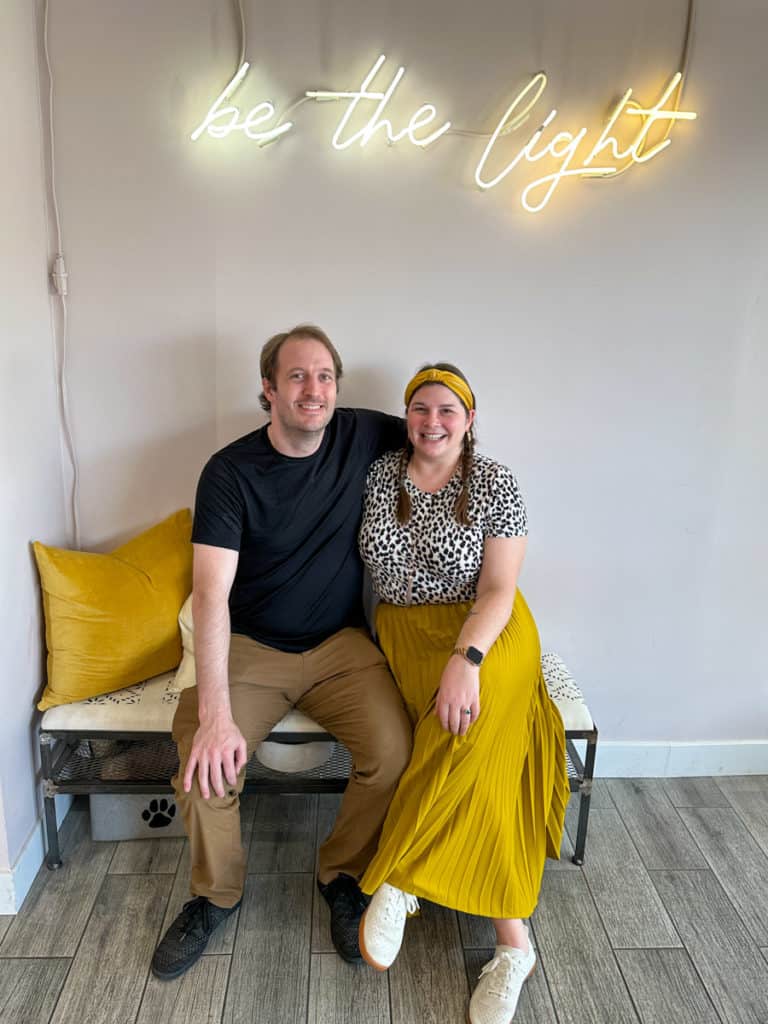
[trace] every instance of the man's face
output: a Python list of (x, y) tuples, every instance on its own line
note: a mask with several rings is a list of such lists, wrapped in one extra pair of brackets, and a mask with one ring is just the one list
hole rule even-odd
[(274, 386), (266, 378), (262, 382), (264, 393), (270, 403), (273, 428), (286, 435), (321, 433), (333, 415), (337, 394), (337, 387), (332, 357), (324, 345), (315, 339), (298, 338), (285, 341), (278, 352)]

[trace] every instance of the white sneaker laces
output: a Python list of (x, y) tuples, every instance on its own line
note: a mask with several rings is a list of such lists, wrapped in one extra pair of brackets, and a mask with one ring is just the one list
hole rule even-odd
[(480, 977), (496, 972), (494, 978), (488, 982), (488, 992), (503, 999), (508, 999), (516, 987), (518, 987), (517, 980), (524, 974), (523, 981), (527, 975), (526, 967), (524, 958), (515, 956), (506, 951), (500, 951), (482, 969)]
[(386, 893), (386, 900), (381, 908), (381, 915), (385, 924), (395, 924), (402, 914), (404, 902), (406, 916), (415, 913), (420, 909), (417, 897), (392, 887)]
[(419, 912), (420, 908), (418, 900), (414, 895), (407, 893), (403, 893), (405, 898), (406, 910), (406, 915), (411, 915)]

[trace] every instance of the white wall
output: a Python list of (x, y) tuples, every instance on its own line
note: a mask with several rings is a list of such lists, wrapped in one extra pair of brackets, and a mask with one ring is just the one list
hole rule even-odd
[[(546, 211), (534, 217), (520, 209), (519, 194), (533, 170), (521, 167), (489, 195), (471, 185), (483, 142), (448, 136), (426, 152), (374, 139), (365, 150), (333, 151), (328, 144), (342, 106), (303, 104), (290, 136), (262, 150), (245, 138), (191, 142), (188, 136), (232, 72), (238, 54), (233, 5), (202, 0), (104, 4), (52, 3), (50, 38), (56, 83), (59, 187), (71, 287), (70, 390), (81, 466), (83, 543), (102, 548), (191, 500), (200, 465), (214, 447), (258, 424), (258, 348), (267, 335), (303, 319), (319, 321), (337, 341), (347, 362), (346, 401), (399, 410), (402, 383), (423, 359), (453, 358), (469, 373), (480, 401), (479, 429), (485, 450), (514, 466), (529, 501), (533, 533), (523, 583), (547, 646), (559, 650), (584, 684), (604, 739), (629, 742), (766, 740), (767, 736), (765, 507), (767, 423), (759, 398), (766, 375), (766, 246), (764, 113), (768, 94), (763, 50), (768, 10), (754, 0), (701, 0), (685, 103), (701, 117), (675, 131), (667, 153), (611, 182), (564, 181)], [(556, 105), (559, 127), (599, 129), (606, 109), (630, 84), (649, 102), (678, 64), (686, 4), (556, 0), (522, 9), (502, 2), (361, 5), (348, 0), (293, 0), (271, 7), (244, 0), (252, 72), (236, 98), (245, 107), (269, 96), (282, 108), (309, 87), (354, 88), (380, 52), (409, 68), (391, 109), (399, 125), (426, 100), (461, 127), (490, 129), (530, 74), (544, 66), (551, 80), (530, 127)], [(16, 667), (10, 759), (31, 755), (30, 704), (39, 665), (37, 608), (26, 544), (30, 537), (60, 538), (63, 531), (42, 239), (42, 204), (29, 15), (17, 0), (10, 15), (18, 65), (3, 67), (21, 165), (0, 172), (12, 230), (0, 244), (13, 297), (9, 351), (18, 371), (2, 414), (11, 427), (15, 517), (2, 536), (2, 568), (23, 586), (4, 596), (15, 624), (9, 657)], [(6, 790), (11, 856), (32, 815), (29, 784), (17, 804)], [(524, 141), (514, 137), (504, 151), (508, 160)]]
[(0, 93), (5, 98), (6, 139), (12, 141), (0, 166), (0, 279), (4, 298), (0, 307), (0, 564), (3, 582), (0, 592), (0, 663), (2, 667), (2, 711), (0, 718), (0, 778), (4, 823), (0, 818), (0, 876), (14, 866), (38, 819), (35, 773), (35, 702), (43, 679), (44, 655), (39, 589), (29, 542), (37, 538), (57, 545), (67, 541), (56, 407), (53, 337), (46, 277), (47, 250), (34, 10), (21, 0), (0, 7), (0, 36), (4, 41), (4, 58), (0, 67)]
[(215, 301), (216, 240), (203, 188), (183, 160), (174, 127), (187, 87), (183, 67), (209, 32), (208, 3), (51, 4), (49, 29), (51, 58), (56, 86), (57, 163), (71, 301), (70, 395), (74, 412), (74, 430), (82, 471), (82, 542), (107, 549), (135, 530), (191, 501), (201, 463), (215, 447), (216, 334)]

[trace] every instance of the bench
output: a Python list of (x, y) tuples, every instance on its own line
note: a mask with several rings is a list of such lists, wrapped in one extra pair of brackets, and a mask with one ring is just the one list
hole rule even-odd
[[(46, 864), (52, 869), (61, 866), (55, 799), (57, 794), (156, 794), (173, 792), (170, 781), (179, 764), (170, 730), (179, 695), (171, 689), (174, 671), (114, 692), (46, 710), (40, 725), (40, 748), (47, 845)], [(346, 787), (352, 760), (346, 748), (301, 712), (293, 710), (281, 720), (264, 743), (260, 744), (246, 768), (245, 792), (311, 793), (340, 792)], [(579, 792), (579, 815), (573, 862), (583, 864), (598, 732), (582, 694), (562, 660), (555, 653), (543, 653), (542, 668), (547, 688), (563, 719), (566, 732), (566, 756), (571, 792)], [(583, 757), (574, 744), (584, 741)]]

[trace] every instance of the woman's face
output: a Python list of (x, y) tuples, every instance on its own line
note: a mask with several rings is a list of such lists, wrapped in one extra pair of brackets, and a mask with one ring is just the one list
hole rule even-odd
[(439, 383), (431, 383), (422, 386), (413, 395), (407, 409), (406, 418), (408, 437), (416, 452), (429, 459), (446, 460), (452, 457), (458, 458), (461, 453), (465, 434), (469, 431), (475, 416), (474, 410), (467, 412), (461, 401), (451, 389)]

